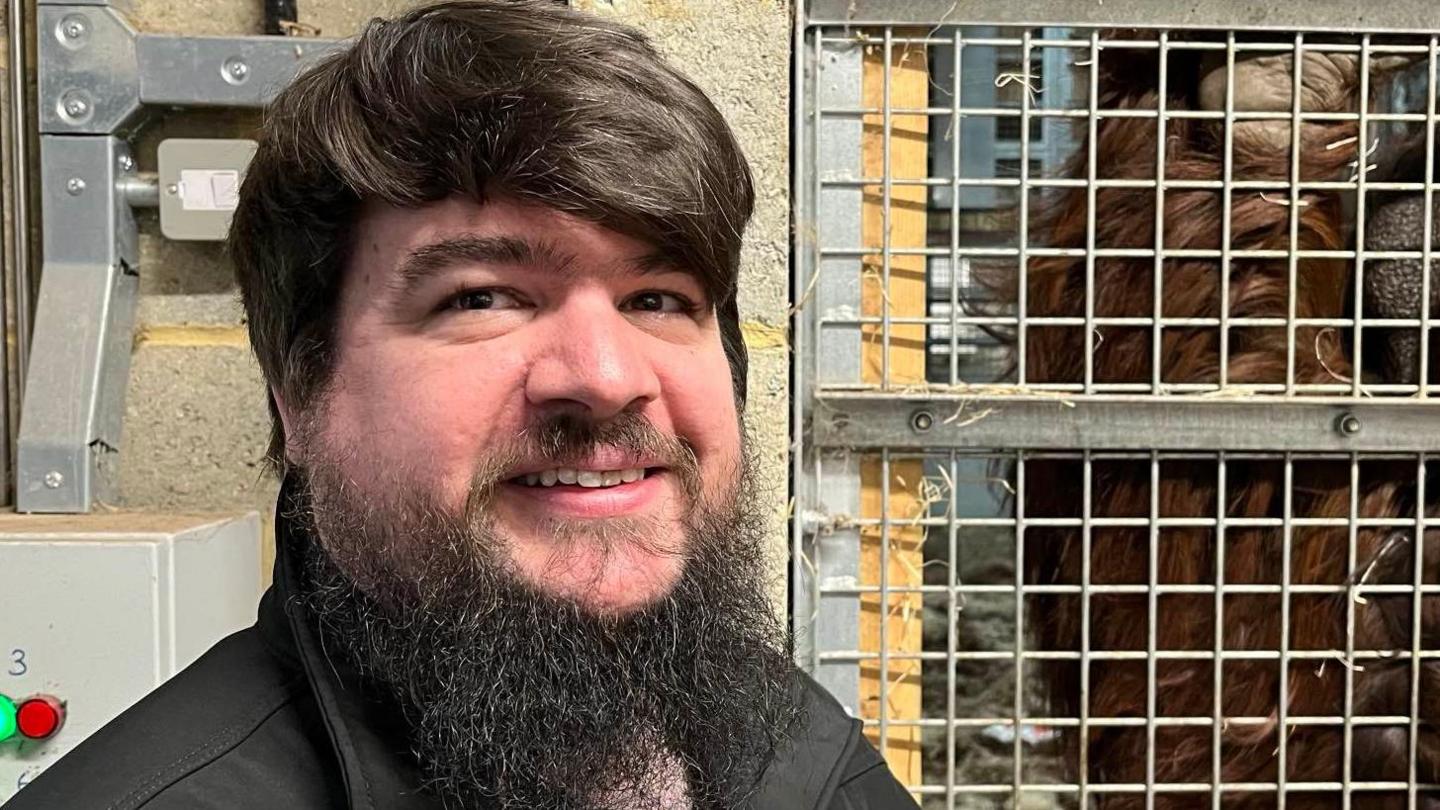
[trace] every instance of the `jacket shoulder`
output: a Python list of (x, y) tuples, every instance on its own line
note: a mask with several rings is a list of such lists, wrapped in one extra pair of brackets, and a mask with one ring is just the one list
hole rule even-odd
[(283, 668), (262, 642), (258, 631), (252, 627), (222, 640), (196, 661), (60, 759), (7, 803), (6, 810), (57, 810), (75, 808), (114, 810), (149, 810), (282, 807), (303, 809), (333, 806), (326, 797), (333, 794), (323, 775), (336, 772), (322, 760), (325, 755), (312, 741), (318, 720), (303, 674)]
[[(850, 718), (853, 728), (853, 735), (834, 777), (834, 793), (828, 804), (821, 804), (822, 810), (919, 810), (918, 804), (889, 768), (883, 757), (863, 733), (863, 722)], [(836, 711), (844, 712), (837, 702), (816, 683), (812, 688), (824, 694), (824, 700), (834, 705)]]
[(847, 714), (837, 700), (808, 675), (802, 675), (809, 710), (816, 719), (811, 723), (825, 729), (825, 735), (837, 741), (843, 738), (841, 753), (816, 807), (822, 810), (919, 810), (915, 801), (893, 774), (881, 755), (863, 734), (863, 723)]
[(804, 710), (804, 718), (786, 750), (782, 751), (755, 806), (762, 807), (813, 808), (817, 810), (911, 810), (918, 807), (891, 773), (879, 754), (863, 735), (863, 723), (847, 714), (838, 701), (808, 675), (797, 670), (795, 683), (799, 701)]

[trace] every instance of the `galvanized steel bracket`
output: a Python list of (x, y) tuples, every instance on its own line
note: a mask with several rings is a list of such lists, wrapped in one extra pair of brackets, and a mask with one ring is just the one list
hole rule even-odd
[(22, 511), (83, 512), (96, 500), (110, 499), (113, 488), (130, 354), (130, 335), (138, 282), (137, 233), (131, 209), (114, 189), (120, 178), (134, 169), (127, 144), (112, 136), (46, 136), (41, 138), (41, 179), (44, 270), (38, 299), (22, 413), (17, 464), (17, 504)]
[(39, 77), (38, 82), (38, 115), (41, 133), (104, 134), (118, 132), (138, 115), (141, 108), (136, 50), (136, 32), (113, 9), (103, 6), (39, 5), (37, 25)]
[(1440, 440), (1440, 412), (1425, 400), (1396, 398), (1361, 401), (1315, 397), (1280, 402), (1274, 397), (1263, 395), (1244, 397), (1090, 395), (1071, 398), (1053, 394), (1017, 395), (956, 394), (910, 395), (828, 392), (817, 397), (813, 426), (813, 446), (831, 450), (883, 448), (920, 451), (977, 450), (992, 449), (1205, 452), (1434, 453)]
[(141, 126), (146, 107), (261, 107), (304, 66), (340, 48), (342, 41), (270, 36), (232, 37), (184, 37), (139, 33), (110, 5), (82, 0), (60, 3), (39, 0), (37, 30), (43, 262), (17, 446), (17, 508), (23, 512), (86, 513), (95, 502), (114, 498), (139, 274), (138, 233), (130, 202), (147, 196), (127, 193), (138, 181), (127, 139)]

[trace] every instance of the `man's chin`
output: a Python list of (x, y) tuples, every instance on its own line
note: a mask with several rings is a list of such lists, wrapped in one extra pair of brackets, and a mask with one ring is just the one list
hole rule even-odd
[(627, 540), (611, 539), (607, 542), (588, 542), (584, 539), (575, 538), (561, 550), (522, 546), (515, 548), (512, 557), (520, 579), (542, 594), (571, 602), (589, 614), (623, 616), (639, 611), (667, 597), (673, 590), (683, 574), (686, 560), (685, 554)]

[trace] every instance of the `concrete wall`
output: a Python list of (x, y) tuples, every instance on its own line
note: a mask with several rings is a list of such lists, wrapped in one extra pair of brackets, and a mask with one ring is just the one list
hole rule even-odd
[[(176, 243), (159, 237), (158, 221), (150, 214), (142, 223), (142, 292), (122, 448), (121, 507), (154, 510), (223, 510), (254, 507), (269, 515), (276, 485), (259, 467), (269, 432), (261, 377), (245, 341), (242, 316), (229, 267), (217, 245)], [(755, 170), (759, 200), (744, 259), (741, 305), (751, 355), (749, 429), (759, 456), (774, 528), (777, 574), (783, 573), (787, 473), (789, 357), (784, 338), (788, 297), (788, 114), (790, 11), (785, 0), (576, 0), (576, 5), (635, 24), (653, 36), (659, 47), (713, 97), (737, 132)], [(131, 8), (131, 20), (143, 31), (195, 34), (254, 34), (262, 32), (261, 0), (138, 0)], [(146, 132), (137, 151), (141, 169), (154, 169), (155, 143), (168, 136), (245, 136), (257, 121), (253, 114), (174, 114)], [(299, 0), (301, 22), (319, 27), (323, 36), (351, 36), (368, 18), (409, 4), (368, 0)]]

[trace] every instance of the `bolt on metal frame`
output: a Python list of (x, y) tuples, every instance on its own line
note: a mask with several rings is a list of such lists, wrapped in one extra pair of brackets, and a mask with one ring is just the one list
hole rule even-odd
[(192, 37), (137, 33), (108, 2), (40, 2), (37, 23), (38, 99), (43, 262), (30, 346), (21, 345), (20, 358), (27, 358), (17, 451), (16, 506), (26, 512), (87, 512), (95, 502), (113, 498), (131, 350), (131, 336), (140, 267), (133, 207), (158, 205), (154, 177), (140, 176), (128, 142), (156, 107), (261, 107), (305, 65), (335, 50), (339, 41), (272, 36)]
[[(860, 663), (880, 662), (880, 716), (865, 719), (882, 741), (900, 727), (934, 731), (925, 744), (943, 750), (943, 767), (909, 788), (929, 807), (981, 806), (977, 802), (1042, 795), (1072, 807), (1109, 794), (1136, 794), (1149, 806), (1164, 794), (1207, 794), (1215, 808), (1236, 792), (1267, 793), (1283, 808), (1288, 794), (1335, 793), (1348, 808), (1354, 796), (1403, 791), (1410, 807), (1440, 787), (1417, 778), (1421, 661), (1440, 658), (1422, 643), (1421, 604), (1440, 595), (1440, 585), (1423, 581), (1424, 542), (1415, 542), (1412, 583), (1292, 583), (1290, 564), (1294, 530), (1326, 526), (1349, 532), (1347, 571), (1356, 573), (1358, 533), (1383, 527), (1425, 537), (1426, 466), (1440, 449), (1440, 407), (1430, 401), (1429, 354), (1437, 72), (1440, 50), (1431, 4), (1402, 1), (1364, 13), (1337, 5), (1282, 4), (1270, 10), (1222, 0), (1167, 10), (1146, 2), (966, 3), (964, 9), (940, 0), (814, 0), (797, 8), (794, 32), (794, 392), (792, 596), (798, 660), (859, 717)], [(1157, 49), (1159, 100), (1154, 110), (1101, 108), (1093, 68), (1084, 106), (1038, 106), (1028, 91), (1012, 106), (965, 103), (962, 92), (965, 49), (1019, 49), (1020, 75), (1030, 76), (1032, 53), (1055, 48), (1094, 65), (1107, 49)], [(1156, 137), (1156, 177), (1146, 180), (1098, 178), (1095, 153), (1099, 123), (1117, 117), (1153, 119), (1163, 135), (1168, 120), (1220, 121), (1225, 131), (1219, 180), (1171, 180), (1164, 175), (1167, 138)], [(1285, 764), (1288, 730), (1309, 726), (1342, 728), (1345, 766), (1339, 782), (1295, 782), (1282, 766), (1270, 782), (1231, 784), (1221, 781), (1221, 728), (1278, 722), (1277, 758)], [(1230, 661), (1274, 661), (1284, 696), (1292, 663), (1338, 658), (1345, 665), (1343, 714), (1290, 716), (1279, 699), (1277, 719), (1226, 715), (1220, 695)], [(1155, 359), (1147, 382), (1101, 382), (1094, 378), (1097, 327), (1145, 328), (1156, 359), (1165, 328), (1206, 328), (1218, 331), (1220, 368), (1214, 384), (1166, 382)], [(1031, 327), (1078, 327), (1086, 360), (1082, 382), (1048, 383), (1028, 379), (1024, 349), (1017, 353), (1012, 378), (967, 383), (956, 360), (963, 327), (1010, 330), (1021, 348)], [(948, 313), (918, 317), (858, 314), (861, 262), (879, 255), (886, 288), (895, 256), (924, 256), (932, 264), (949, 261)], [(943, 549), (946, 584), (894, 583), (882, 561), (878, 583), (861, 583), (860, 532), (878, 528), (884, 538), (897, 525), (924, 527)], [(878, 595), (883, 611), (893, 598), (917, 593), (943, 604), (944, 634), (920, 652), (891, 650), (883, 625), (879, 649), (861, 649), (857, 628), (861, 595)], [(1142, 249), (1096, 245), (1097, 192), (1110, 187), (1155, 190), (1155, 245)], [(1376, 190), (1424, 194), (1423, 248), (1415, 252), (1365, 249), (1366, 194)], [(1301, 66), (1307, 53), (1352, 53), (1359, 61), (1361, 103), (1355, 112), (1301, 112)], [(1027, 315), (1027, 259), (1071, 256), (1083, 260), (1086, 297), (1083, 318)], [(1226, 75), (1223, 110), (1171, 110), (1164, 104), (1169, 52), (1206, 50), (1223, 57)], [(1109, 257), (1153, 260), (1153, 311), (1148, 316), (1102, 317), (1094, 309), (1095, 260)], [(896, 247), (889, 242), (893, 190), (916, 185), (949, 194), (948, 246)], [(949, 66), (948, 105), (890, 107), (890, 53), (906, 44), (931, 47)], [(1363, 316), (1365, 264), (1380, 259), (1421, 260), (1421, 308), (1417, 318), (1383, 319)], [(1300, 180), (1301, 122), (1354, 122), (1358, 130), (1358, 163), (1352, 180)], [(1223, 234), (1215, 250), (1165, 248), (1165, 192), (1196, 189), (1220, 193)], [(1246, 180), (1233, 176), (1234, 124), (1246, 121), (1290, 122), (1289, 180)], [(1217, 318), (1163, 316), (1165, 259), (1214, 259), (1223, 270)], [(962, 171), (963, 120), (1018, 117), (1019, 177), (977, 177)], [(1083, 188), (1088, 201), (1084, 248), (1030, 245), (1031, 189)], [(1285, 317), (1232, 317), (1228, 267), (1247, 258), (1286, 263), (1289, 309)], [(1288, 112), (1236, 110), (1235, 59), (1257, 53), (1292, 54), (1294, 87)], [(1272, 192), (1288, 203), (1288, 250), (1245, 250), (1232, 247), (1230, 205), (1236, 191)], [(1302, 319), (1295, 310), (1300, 261), (1337, 258), (1355, 269), (1352, 316)], [(1302, 194), (1310, 190), (1355, 193), (1353, 250), (1297, 250)], [(1422, 182), (1371, 181), (1365, 148), (1378, 125), (1423, 126), (1427, 155)], [(1150, 620), (1145, 650), (1096, 650), (1089, 644), (1091, 598), (1126, 594), (1146, 599)], [(1084, 548), (1079, 582), (1061, 586), (1024, 582), (1027, 529), (1076, 528)], [(1148, 681), (1144, 717), (1089, 717), (1088, 681), (1094, 662), (1137, 661)], [(1101, 783), (1088, 779), (1088, 729), (1142, 728), (1147, 744), (1143, 783)], [(1089, 130), (1085, 177), (1032, 177), (1032, 120), (1078, 121)], [(1094, 583), (1090, 569), (1092, 532), (1117, 527), (1147, 530), (1150, 541), (1146, 583)], [(1157, 715), (1157, 666), (1175, 660), (1213, 661), (1213, 713), (1190, 718)], [(890, 379), (892, 329), (922, 324), (948, 346), (948, 378), (925, 386), (897, 385)], [(1156, 781), (1156, 733), (1172, 726), (1210, 729), (1214, 779), (1189, 784)], [(1355, 727), (1403, 725), (1410, 735), (1407, 780), (1360, 781), (1350, 772)], [(1120, 518), (1091, 514), (1093, 468), (1114, 461), (1149, 465), (1150, 503), (1145, 516)], [(1019, 280), (1013, 314), (961, 314), (960, 263), (979, 259), (1013, 260)], [(1368, 109), (1370, 60), (1400, 53), (1417, 60), (1426, 74), (1424, 111), (1375, 112)], [(1161, 467), (1172, 460), (1214, 464), (1217, 498), (1211, 517), (1163, 517), (1159, 499)], [(1214, 645), (1203, 651), (1161, 649), (1154, 624), (1163, 596), (1213, 596)], [(1283, 382), (1235, 383), (1227, 366), (1232, 329), (1283, 329), (1288, 358)], [(1162, 529), (1189, 527), (1214, 532), (1214, 584), (1161, 583), (1158, 553)], [(1289, 649), (1292, 595), (1347, 595), (1343, 650)], [(1353, 701), (1355, 668), (1379, 659), (1410, 661), (1410, 712), (1404, 716), (1358, 714)], [(1297, 328), (1351, 329), (1352, 378), (1322, 385), (1296, 381)], [(1255, 528), (1279, 530), (1283, 571), (1277, 584), (1226, 583), (1226, 533)], [(918, 178), (890, 176), (891, 117), (929, 115), (936, 148), (949, 152), (949, 171)], [(960, 224), (961, 193), (986, 188), (1015, 190), (1015, 245), (966, 244)], [(1356, 600), (1372, 594), (1411, 595), (1410, 649), (1356, 649)], [(1378, 518), (1361, 515), (1361, 465), (1386, 459), (1410, 465), (1419, 506), (1412, 516)], [(1278, 596), (1281, 632), (1274, 650), (1238, 650), (1225, 647), (1227, 595)], [(1362, 343), (1374, 329), (1419, 331), (1419, 374), (1413, 384), (1364, 381)], [(1058, 459), (1077, 461), (1081, 510), (1071, 517), (1027, 515), (1027, 464)], [(883, 695), (894, 661), (943, 664), (944, 699), (917, 718), (891, 718)], [(1283, 514), (1264, 518), (1227, 515), (1226, 488), (1237, 484), (1234, 464), (1265, 460), (1283, 469)], [(1293, 495), (1297, 464), (1347, 465), (1350, 509), (1339, 518), (1297, 515)], [(1082, 642), (1076, 651), (1033, 650), (1027, 647), (1028, 597), (1077, 598)], [(1081, 698), (1078, 716), (1052, 718), (1036, 712), (1028, 664), (1045, 661), (1075, 661)], [(1043, 727), (1078, 730), (1078, 782), (1037, 779), (1022, 734)], [(891, 466), (920, 459), (948, 483), (941, 498), (920, 514), (891, 514)], [(961, 650), (959, 620), (970, 599), (1010, 599), (1012, 644)], [(966, 583), (955, 574), (974, 536), (1000, 531), (1013, 543), (1013, 581)], [(956, 697), (989, 684), (966, 684), (956, 667), (977, 662), (1010, 666), (1008, 711), (962, 717)], [(978, 730), (1009, 729), (1009, 779), (966, 783), (956, 763)], [(885, 97), (879, 108), (860, 102), (861, 50), (868, 47), (885, 52)], [(860, 515), (860, 458), (877, 456), (884, 469), (880, 515)], [(882, 244), (862, 244), (859, 213), (866, 188), (880, 189), (886, 225)], [(858, 171), (864, 123), (880, 118), (886, 172), (869, 178)], [(859, 352), (867, 328), (882, 340), (883, 371), (879, 382), (862, 381)], [(1012, 511), (982, 515), (960, 502), (997, 487), (1007, 490)], [(1176, 40), (1171, 33), (1192, 28), (1223, 32), (1223, 41)], [(1111, 39), (1104, 28), (1150, 29), (1154, 39)], [(1408, 33), (1427, 42), (1372, 42), (1384, 32)]]

